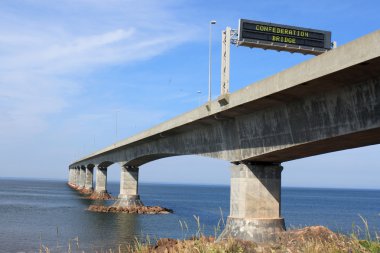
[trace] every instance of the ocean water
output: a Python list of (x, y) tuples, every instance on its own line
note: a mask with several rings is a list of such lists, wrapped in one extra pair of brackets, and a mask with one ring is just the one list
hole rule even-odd
[[(229, 214), (229, 186), (166, 185), (160, 184), (140, 184), (140, 195), (145, 205), (158, 205), (173, 209), (175, 214), (162, 215), (108, 214), (87, 212), (86, 207), (97, 202), (84, 199), (75, 191), (71, 189), (62, 181), (30, 180), (18, 180), (0, 179), (0, 252), (37, 252), (46, 245), (53, 252), (67, 252), (69, 247), (74, 252), (94, 252), (116, 247), (120, 244), (132, 243), (137, 238), (153, 241), (157, 238), (167, 237), (174, 238), (186, 238), (196, 233), (198, 227), (194, 216), (199, 217), (202, 229), (205, 234), (214, 235), (218, 225)], [(367, 219), (372, 232), (380, 231), (380, 190), (317, 189), (299, 188), (282, 188), (282, 214), (285, 218), (287, 227), (298, 227), (314, 225), (324, 225), (335, 231), (346, 233), (351, 233), (355, 226), (360, 225), (363, 229), (363, 224), (359, 215)], [(113, 195), (117, 197), (119, 185), (111, 182), (108, 186), (109, 190)], [(113, 201), (104, 201), (109, 205)]]

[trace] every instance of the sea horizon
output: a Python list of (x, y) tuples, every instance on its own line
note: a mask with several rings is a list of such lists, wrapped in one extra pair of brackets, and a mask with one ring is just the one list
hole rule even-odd
[[(282, 185), (281, 188), (288, 188), (311, 189), (315, 189), (336, 190), (334, 189), (341, 190), (367, 190), (380, 191), (380, 187), (378, 188), (351, 187), (341, 187), (319, 186), (314, 187), (304, 186), (296, 186)], [(144, 184), (169, 185), (182, 186), (180, 185), (189, 186), (219, 186), (223, 187), (225, 186), (229, 188), (230, 184), (208, 183), (193, 183), (179, 182), (181, 183), (164, 182), (144, 181), (140, 179), (139, 184)], [(18, 177), (0, 177), (0, 181), (1, 179), (12, 180), (28, 180), (41, 181), (45, 181), (68, 182), (67, 179), (57, 178), (52, 178)], [(108, 183), (115, 183), (119, 184), (121, 182), (114, 180), (109, 180)]]

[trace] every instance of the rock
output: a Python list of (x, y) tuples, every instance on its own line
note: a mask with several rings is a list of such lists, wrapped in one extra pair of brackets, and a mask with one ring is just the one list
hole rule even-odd
[(80, 194), (89, 195), (93, 193), (93, 190), (89, 189), (83, 189), (85, 188), (79, 190), (79, 192)]
[(114, 199), (109, 193), (105, 192), (97, 193), (99, 192), (94, 192), (88, 197), (87, 197), (88, 199), (95, 200), (107, 200)]
[(166, 214), (173, 213), (173, 210), (156, 206), (153, 207), (149, 206), (141, 206), (121, 207), (108, 206), (96, 205), (90, 205), (88, 209), (87, 208), (88, 211), (97, 212), (104, 212), (108, 213), (109, 212), (116, 213), (145, 214)]

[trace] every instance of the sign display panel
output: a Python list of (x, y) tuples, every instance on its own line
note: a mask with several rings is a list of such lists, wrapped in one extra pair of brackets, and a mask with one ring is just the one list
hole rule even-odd
[(327, 31), (291, 26), (263, 22), (243, 19), (239, 19), (238, 39), (237, 44), (242, 46), (263, 48), (264, 49), (272, 49), (280, 51), (298, 52), (306, 54), (312, 54), (317, 55), (331, 49), (331, 32)]

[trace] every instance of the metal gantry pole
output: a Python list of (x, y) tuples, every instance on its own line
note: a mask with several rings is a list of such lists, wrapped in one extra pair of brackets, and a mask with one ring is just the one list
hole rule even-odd
[(221, 95), (227, 94), (229, 93), (230, 77), (230, 55), (231, 35), (231, 28), (226, 26), (226, 30), (222, 31), (222, 49), (221, 70)]

